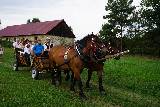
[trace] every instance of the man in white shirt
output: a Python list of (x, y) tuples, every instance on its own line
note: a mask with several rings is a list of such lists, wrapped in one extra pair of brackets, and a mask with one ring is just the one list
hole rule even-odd
[(31, 64), (30, 59), (31, 52), (31, 48), (30, 44), (27, 44), (24, 49), (24, 55), (28, 66), (29, 65)]
[(31, 54), (31, 49), (30, 44), (27, 44), (24, 49), (24, 54)]

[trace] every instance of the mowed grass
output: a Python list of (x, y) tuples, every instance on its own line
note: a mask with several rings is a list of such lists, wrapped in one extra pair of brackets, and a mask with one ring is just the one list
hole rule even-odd
[(107, 94), (103, 96), (99, 95), (97, 74), (94, 72), (92, 77), (91, 84), (91, 89), (89, 90), (85, 88), (85, 82), (87, 79), (87, 73), (85, 68), (81, 75), (83, 82), (84, 92), (88, 99), (86, 100), (81, 100), (78, 95), (78, 91), (75, 93), (70, 91), (70, 82), (65, 82), (63, 76), (62, 85), (58, 87), (53, 86), (51, 83), (51, 77), (49, 73), (41, 75), (39, 80), (33, 80), (31, 77), (31, 72), (27, 70), (13, 71), (12, 68), (12, 64), (14, 60), (13, 54), (13, 50), (6, 48), (4, 55), (2, 59), (0, 59), (0, 75), (0, 107), (50, 107), (48, 106), (55, 107), (115, 107), (113, 106), (120, 107), (160, 107), (160, 60), (158, 59), (155, 60), (142, 57), (134, 56), (123, 56), (120, 60), (116, 60), (112, 59), (105, 62), (104, 69), (103, 84)]

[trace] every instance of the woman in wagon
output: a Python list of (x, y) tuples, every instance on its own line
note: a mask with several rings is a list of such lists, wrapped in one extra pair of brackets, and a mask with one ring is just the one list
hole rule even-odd
[(17, 66), (19, 63), (18, 64), (19, 56), (22, 54), (20, 53), (24, 53), (22, 52), (23, 50), (19, 39), (15, 39), (17, 40), (12, 44), (15, 51), (15, 55)]
[(17, 40), (12, 44), (14, 49), (15, 49), (15, 52), (18, 53), (22, 51), (23, 51), (22, 45), (19, 39), (15, 39)]
[(26, 44), (24, 50), (24, 54), (27, 64), (27, 65), (31, 65), (30, 57), (31, 53), (31, 44)]
[(43, 44), (44, 48), (44, 56), (47, 57), (48, 57), (48, 53), (50, 49), (50, 38), (47, 37), (44, 45)]
[(37, 44), (33, 47), (33, 52), (34, 56), (38, 56), (37, 57), (41, 56), (44, 52), (44, 46), (42, 44), (40, 39), (39, 39)]

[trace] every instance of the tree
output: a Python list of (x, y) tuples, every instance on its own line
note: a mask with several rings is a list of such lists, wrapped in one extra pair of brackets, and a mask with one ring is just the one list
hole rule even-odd
[[(102, 31), (101, 29), (100, 34), (103, 34), (107, 33), (107, 35), (113, 34), (111, 35), (113, 36), (117, 36), (121, 37), (121, 52), (122, 50), (122, 37), (126, 35), (124, 35), (126, 31), (126, 29), (127, 27), (132, 24), (131, 15), (132, 14), (134, 9), (135, 9), (135, 6), (132, 6), (132, 4), (133, 0), (108, 0), (107, 6), (105, 7), (105, 11), (106, 10), (108, 14), (103, 17), (107, 21), (106, 25), (103, 25), (102, 27)], [(109, 27), (112, 27), (108, 29), (111, 30), (109, 31), (105, 29)], [(102, 36), (104, 35), (100, 35)]]
[(160, 8), (160, 1), (158, 0), (142, 0), (141, 4), (142, 8), (142, 18), (144, 19), (143, 21), (145, 25), (147, 28), (147, 30), (152, 30), (156, 28), (160, 29), (160, 10), (159, 12)]
[(32, 21), (32, 23), (40, 22), (39, 18), (33, 18)]
[(146, 45), (145, 44), (146, 48), (153, 49), (151, 50), (155, 52), (153, 53), (157, 53), (160, 57), (160, 10), (159, 12), (160, 8), (160, 1), (158, 0), (142, 0), (141, 4), (142, 8), (141, 10), (142, 12), (141, 17), (143, 18), (143, 22), (145, 30), (144, 40), (147, 42), (144, 42), (150, 45)]
[(101, 39), (106, 41), (110, 40), (108, 39), (114, 37), (115, 33), (114, 35), (113, 29), (114, 29), (112, 25), (108, 23), (107, 23), (103, 25), (102, 24), (102, 29), (99, 31)]
[(39, 18), (33, 18), (31, 22), (31, 19), (29, 19), (27, 20), (27, 24), (32, 23), (40, 22)]
[(27, 24), (31, 23), (30, 19), (28, 19), (27, 22)]
[[(142, 27), (143, 28), (142, 22), (141, 24), (142, 20), (141, 15), (141, 10), (139, 9), (135, 9), (132, 13), (131, 18), (131, 22), (132, 22), (128, 27), (127, 33), (127, 37), (130, 38), (130, 39), (138, 36), (138, 37), (142, 35), (143, 31)], [(137, 7), (139, 7), (138, 5)]]

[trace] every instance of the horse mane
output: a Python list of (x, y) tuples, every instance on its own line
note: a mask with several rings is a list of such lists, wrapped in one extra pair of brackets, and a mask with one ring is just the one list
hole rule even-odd
[(85, 47), (88, 41), (89, 40), (94, 37), (95, 38), (97, 38), (97, 36), (93, 34), (88, 34), (88, 35), (81, 39), (82, 40), (76, 41), (82, 46), (80, 47)]

